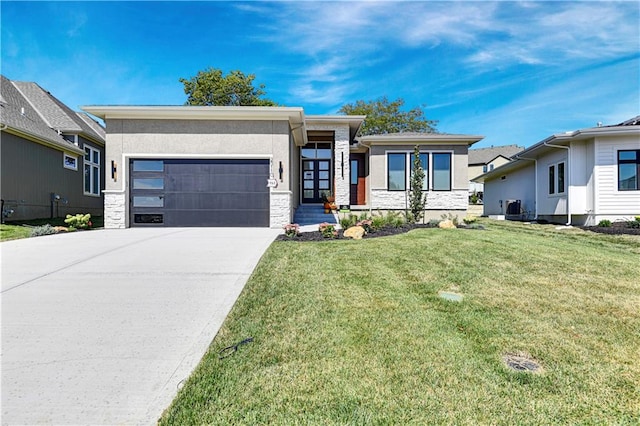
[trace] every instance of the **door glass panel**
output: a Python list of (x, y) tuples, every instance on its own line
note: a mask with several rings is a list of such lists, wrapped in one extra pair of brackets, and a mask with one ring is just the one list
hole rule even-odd
[(303, 193), (303, 197), (308, 199), (313, 198), (313, 195), (314, 191), (312, 190), (304, 190)]
[(306, 170), (314, 170), (314, 163), (309, 161), (310, 162), (304, 162), (303, 165), (303, 169)]
[(636, 158), (636, 151), (620, 151), (618, 152), (619, 160), (635, 160)]
[(133, 196), (133, 207), (163, 207), (163, 196)]
[(329, 161), (320, 161), (319, 160), (318, 165), (319, 170), (329, 170)]
[(164, 169), (164, 165), (163, 161), (159, 160), (133, 160), (133, 171), (155, 171), (162, 172)]
[(302, 148), (301, 151), (302, 158), (314, 158), (315, 154), (315, 149), (311, 148)]
[(314, 187), (314, 181), (312, 180), (305, 180), (304, 183), (304, 189), (313, 189)]
[(329, 172), (327, 171), (320, 171), (319, 174), (319, 178), (322, 179), (329, 179)]
[(358, 181), (358, 162), (357, 160), (353, 160), (351, 161), (350, 174), (350, 183), (353, 185), (357, 185)]
[(305, 171), (304, 174), (304, 179), (313, 179), (313, 172), (311, 171)]
[(316, 158), (326, 159), (330, 159), (331, 157), (331, 149), (317, 149), (316, 154)]
[(133, 178), (133, 189), (160, 189), (160, 190), (164, 188), (164, 178)]
[(319, 189), (329, 189), (329, 181), (327, 180), (320, 180), (319, 183)]

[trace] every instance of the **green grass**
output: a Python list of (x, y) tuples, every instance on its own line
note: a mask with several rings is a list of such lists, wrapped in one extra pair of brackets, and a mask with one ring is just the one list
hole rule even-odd
[[(332, 241), (317, 243), (275, 242), (266, 253), (203, 360), (159, 422), (164, 424), (636, 424), (640, 416), (640, 238), (598, 235), (578, 230), (555, 231), (553, 226), (529, 225), (485, 221), (487, 231), (423, 229), (397, 236), (357, 241)], [(535, 374), (509, 371), (501, 358), (507, 353), (525, 353), (539, 361), (545, 371)], [(251, 336), (255, 339), (224, 360), (217, 359), (220, 349)], [(439, 299), (438, 290), (454, 290), (465, 294), (462, 304)]]
[[(4, 224), (0, 224), (0, 241), (5, 241), (25, 238), (29, 238), (31, 235), (31, 231), (33, 227), (49, 224), (52, 226), (69, 226), (64, 222), (64, 218), (45, 218), (41, 219), (37, 219), (22, 221), (12, 221)], [(91, 218), (93, 230), (94, 229), (103, 227), (103, 217), (99, 216)]]

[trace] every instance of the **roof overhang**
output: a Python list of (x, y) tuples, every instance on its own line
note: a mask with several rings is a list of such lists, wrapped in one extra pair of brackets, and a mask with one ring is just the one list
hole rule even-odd
[(406, 134), (398, 133), (400, 134), (380, 135), (374, 135), (362, 136), (358, 139), (360, 144), (368, 147), (374, 145), (399, 145), (406, 144), (429, 145), (445, 144), (450, 145), (464, 145), (469, 146), (483, 139), (485, 136), (473, 135), (447, 134), (430, 133), (428, 134), (420, 134), (410, 133)]
[(296, 145), (305, 145), (307, 140), (304, 129), (305, 119), (304, 112), (301, 107), (270, 107), (248, 106), (82, 106), (81, 109), (104, 120), (117, 119), (164, 120), (230, 120), (289, 121)]
[(307, 115), (305, 119), (306, 124), (328, 125), (333, 124), (348, 124), (350, 133), (350, 141), (354, 140), (366, 116), (364, 115)]
[(3, 124), (3, 126), (0, 130), (48, 147), (70, 154), (84, 155), (86, 153), (78, 147), (74, 145), (60, 141), (55, 141), (41, 137), (25, 131)]

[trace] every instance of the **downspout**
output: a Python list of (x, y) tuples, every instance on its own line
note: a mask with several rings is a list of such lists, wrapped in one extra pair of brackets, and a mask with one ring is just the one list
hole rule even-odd
[(568, 226), (571, 225), (572, 219), (571, 221), (570, 200), (571, 174), (570, 148), (570, 146), (566, 146), (552, 145), (545, 141), (544, 145), (549, 147), (565, 149), (567, 150), (567, 170), (565, 174), (567, 185), (567, 216), (568, 216), (566, 225)]
[(534, 163), (534, 194), (535, 212), (535, 216), (533, 220), (537, 220), (538, 216), (538, 209), (539, 205), (538, 198), (538, 176), (537, 159), (533, 158), (531, 158), (521, 157), (520, 155), (516, 155), (514, 156), (518, 159), (526, 160), (535, 162)]

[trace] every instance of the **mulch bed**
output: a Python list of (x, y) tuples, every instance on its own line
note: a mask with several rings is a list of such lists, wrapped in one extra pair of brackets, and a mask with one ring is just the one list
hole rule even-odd
[[(365, 234), (363, 239), (367, 239), (395, 235), (402, 234), (415, 229), (438, 228), (438, 224), (414, 224), (412, 225), (404, 225), (400, 227), (384, 227), (374, 232)], [(343, 236), (343, 230), (338, 230), (338, 235), (334, 238), (326, 238), (318, 231), (300, 233), (296, 238), (290, 238), (283, 234), (279, 235), (275, 240), (282, 241), (326, 241), (346, 239), (351, 239)], [(473, 229), (463, 225), (459, 225), (458, 228)], [(484, 229), (479, 227), (477, 229)]]
[(640, 228), (633, 228), (628, 226), (626, 222), (614, 222), (611, 227), (590, 226), (586, 226), (580, 227), (581, 229), (598, 233), (613, 235), (640, 235)]

